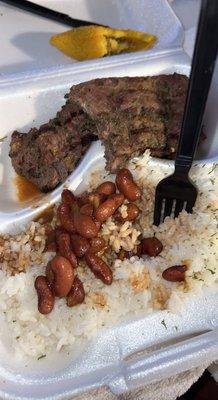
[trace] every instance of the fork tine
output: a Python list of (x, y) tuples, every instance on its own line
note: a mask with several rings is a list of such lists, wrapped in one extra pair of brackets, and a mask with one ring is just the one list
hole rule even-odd
[(154, 225), (158, 226), (160, 223), (161, 217), (162, 203), (162, 199), (157, 193), (156, 191), (155, 203), (154, 214)]
[(185, 209), (187, 212), (188, 213), (192, 213), (192, 209), (194, 205), (195, 202), (193, 201), (188, 201), (185, 207)]
[(173, 203), (173, 199), (166, 199), (165, 204), (164, 214), (163, 219), (167, 218), (166, 217), (171, 215)]
[(176, 203), (174, 216), (175, 218), (178, 217), (179, 214), (182, 210), (184, 205), (184, 201), (182, 200), (178, 200), (177, 198)]

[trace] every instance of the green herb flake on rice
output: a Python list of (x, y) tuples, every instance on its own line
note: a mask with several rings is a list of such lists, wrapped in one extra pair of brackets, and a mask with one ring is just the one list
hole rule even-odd
[[(86, 295), (86, 301), (72, 309), (67, 307), (64, 299), (57, 299), (53, 311), (46, 316), (39, 313), (37, 307), (37, 297), (34, 287), (35, 277), (45, 273), (45, 266), (55, 254), (44, 251), (46, 235), (44, 226), (38, 222), (32, 222), (23, 233), (15, 236), (5, 235), (0, 238), (0, 313), (6, 322), (12, 338), (11, 345), (17, 354), (29, 356), (39, 360), (52, 353), (68, 347), (79, 347), (81, 343), (94, 337), (99, 329), (112, 326), (132, 315), (146, 315), (157, 309), (168, 309), (173, 312), (181, 312), (185, 298), (201, 292), (207, 287), (214, 287), (217, 281), (218, 253), (218, 241), (216, 237), (218, 212), (218, 179), (216, 167), (206, 164), (203, 169), (199, 164), (192, 167), (191, 176), (200, 190), (192, 215), (182, 212), (177, 219), (166, 218), (163, 224), (157, 227), (152, 224), (155, 190), (157, 183), (164, 177), (172, 172), (172, 167), (166, 164), (160, 168), (150, 156), (147, 150), (143, 156), (130, 162), (129, 167), (135, 179), (143, 189), (142, 199), (138, 205), (142, 212), (136, 223), (130, 223), (117, 227), (112, 218), (102, 225), (101, 234), (113, 247), (110, 261), (112, 265), (114, 280), (111, 286), (104, 285), (101, 281), (94, 279), (91, 270), (83, 268), (81, 273)], [(141, 232), (144, 237), (155, 236), (163, 243), (163, 250), (160, 256), (139, 258), (135, 256), (123, 260), (115, 259), (121, 247), (131, 252), (138, 243)], [(188, 264), (185, 283), (165, 282), (161, 273), (170, 266), (182, 264), (185, 259)], [(91, 175), (90, 187), (95, 187), (102, 181), (102, 177), (114, 180), (113, 176), (106, 175), (104, 171), (99, 171)], [(167, 328), (164, 318), (161, 323), (166, 330)], [(56, 221), (52, 221), (50, 226), (54, 228)], [(125, 212), (125, 207), (120, 211)]]

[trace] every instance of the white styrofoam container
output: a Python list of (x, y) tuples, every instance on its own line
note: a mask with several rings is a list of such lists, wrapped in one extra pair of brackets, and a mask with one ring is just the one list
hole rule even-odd
[[(106, 384), (114, 393), (119, 394), (144, 384), (153, 382), (199, 365), (209, 360), (213, 361), (218, 355), (217, 329), (218, 325), (217, 302), (217, 294), (209, 291), (204, 295), (188, 300), (186, 311), (179, 315), (174, 315), (166, 311), (157, 312), (147, 316), (142, 316), (102, 332), (92, 341), (88, 343), (78, 355), (62, 353), (59, 355), (48, 357), (40, 362), (27, 360), (23, 361), (15, 360), (8, 347), (7, 341), (4, 337), (4, 326), (2, 322), (0, 348), (0, 397), (11, 399), (62, 399)], [(39, 125), (53, 116), (64, 101), (63, 95), (71, 85), (97, 77), (148, 75), (177, 72), (188, 74), (190, 69), (188, 56), (179, 51), (174, 53), (165, 53), (137, 61), (129, 59), (126, 63), (117, 63), (97, 69), (88, 69), (84, 67), (82, 71), (73, 71), (56, 76), (52, 74), (23, 81), (2, 85), (0, 100), (2, 134), (9, 137), (2, 143), (0, 159), (2, 192), (1, 193), (0, 232), (9, 231), (16, 231), (45, 208), (59, 199), (63, 187), (59, 187), (51, 193), (43, 196), (37, 203), (21, 204), (17, 202), (13, 185), (13, 172), (8, 155), (8, 149), (10, 133), (14, 128), (27, 130), (33, 125)], [(72, 190), (84, 190), (87, 180), (87, 176), (95, 167), (104, 166), (104, 149), (97, 141), (92, 146), (76, 170), (68, 178), (67, 183)], [(217, 154), (210, 154), (205, 151), (204, 159), (199, 159), (200, 164), (216, 160)], [(156, 169), (166, 164), (172, 169), (172, 161), (152, 159)], [(168, 329), (166, 330), (160, 322), (165, 319)], [(208, 131), (208, 140), (215, 141), (212, 131), (210, 140)], [(205, 118), (205, 127), (211, 126)], [(158, 350), (153, 350), (153, 346), (158, 346)], [(133, 358), (127, 358), (134, 353)]]
[[(185, 312), (179, 315), (172, 314), (167, 311), (156, 312), (146, 316), (141, 315), (136, 319), (132, 318), (113, 328), (100, 332), (94, 340), (86, 343), (77, 355), (73, 349), (71, 355), (64, 352), (38, 361), (24, 360), (16, 360), (10, 348), (3, 321), (1, 321), (0, 340), (0, 397), (5, 399), (52, 400), (68, 398), (89, 389), (107, 385), (116, 395), (148, 383), (151, 383), (213, 360), (218, 357), (218, 333), (217, 294), (209, 290), (203, 295), (188, 299)], [(0, 232), (16, 231), (45, 208), (59, 199), (63, 187), (59, 187), (50, 194), (44, 195), (37, 202), (22, 204), (17, 202), (13, 182), (14, 173), (8, 155), (10, 135), (14, 129), (26, 131), (33, 126), (39, 126), (53, 116), (64, 102), (64, 95), (72, 85), (98, 77), (117, 76), (142, 76), (176, 72), (188, 75), (190, 70), (190, 59), (181, 49), (182, 38), (183, 34), (179, 23), (179, 36), (175, 35), (170, 47), (149, 52), (108, 58), (98, 61), (55, 67), (32, 69), (25, 73), (20, 71), (15, 74), (4, 75), (0, 85), (0, 113), (1, 137), (8, 136), (0, 145)], [(213, 85), (205, 117), (205, 129), (207, 139), (198, 154), (198, 163), (211, 163), (218, 159), (218, 148), (217, 120), (215, 110), (217, 102), (217, 88)], [(103, 149), (97, 141), (90, 149), (76, 170), (67, 180), (68, 186), (74, 190), (84, 190), (87, 174), (98, 166), (104, 165)], [(172, 161), (153, 159), (154, 164), (158, 169), (167, 164), (172, 169)], [(164, 318), (168, 330), (160, 323)], [(101, 5), (97, 0), (90, 3)], [(121, 1), (111, 2), (122, 5)], [(137, 0), (134, 4), (141, 5)], [(85, 13), (84, 18), (89, 18)], [(177, 24), (177, 19), (173, 22)]]

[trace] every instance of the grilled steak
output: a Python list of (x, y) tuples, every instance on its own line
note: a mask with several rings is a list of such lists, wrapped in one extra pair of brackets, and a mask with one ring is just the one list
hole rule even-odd
[(187, 77), (177, 74), (151, 77), (117, 78), (106, 78), (94, 80), (73, 86), (66, 96), (67, 102), (57, 114), (55, 118), (43, 125), (39, 129), (33, 128), (26, 134), (15, 131), (12, 135), (10, 155), (15, 171), (33, 182), (43, 191), (51, 190), (66, 179), (69, 174), (75, 167), (92, 141), (98, 139), (102, 140), (105, 147), (105, 155), (107, 163), (106, 168), (113, 172), (119, 168), (125, 166), (129, 159), (142, 153), (149, 148), (153, 156), (162, 157), (171, 157), (175, 154), (181, 123), (188, 81)]
[(174, 74), (172, 75), (161, 75), (156, 77), (116, 78), (112, 78), (98, 79), (72, 87), (68, 96), (69, 100), (77, 103), (95, 121), (98, 131), (99, 138), (104, 142), (105, 148), (105, 154), (107, 162), (107, 169), (113, 171), (125, 165), (129, 158), (141, 154), (145, 149), (150, 148), (152, 155), (160, 157), (172, 156), (175, 152), (181, 126), (181, 122), (188, 82), (188, 78), (182, 75)]
[(88, 115), (75, 105), (67, 103), (57, 115), (57, 117), (42, 126), (38, 129), (34, 128), (30, 130), (27, 134), (20, 133), (16, 131), (12, 134), (10, 154), (13, 166), (17, 173), (25, 177), (39, 187), (44, 192), (51, 190), (66, 179), (71, 171), (72, 172), (92, 141), (97, 139), (95, 125)]

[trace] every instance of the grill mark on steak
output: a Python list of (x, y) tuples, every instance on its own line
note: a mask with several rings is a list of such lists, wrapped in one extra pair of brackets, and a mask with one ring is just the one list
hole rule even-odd
[(70, 172), (74, 170), (79, 161), (86, 151), (92, 141), (97, 139), (95, 125), (91, 119), (75, 104), (68, 103), (58, 112), (56, 117), (37, 129), (33, 128), (26, 134), (20, 133), (16, 131), (12, 134), (11, 142), (10, 155), (14, 169), (20, 175), (24, 176), (29, 180), (35, 184), (44, 192), (50, 191), (67, 178)]
[(175, 153), (179, 136), (188, 82), (188, 78), (183, 75), (174, 74), (149, 77), (139, 77), (107, 78), (97, 79), (73, 86), (65, 97), (67, 99), (65, 104), (53, 119), (39, 128), (33, 128), (26, 134), (15, 131), (12, 135), (10, 154), (14, 168), (17, 173), (25, 177), (34, 183), (43, 191), (49, 191), (65, 180), (74, 169), (90, 145), (92, 141), (98, 139), (102, 140), (105, 147), (106, 168), (114, 173), (119, 168), (126, 166), (129, 159), (142, 153), (149, 147), (152, 156), (172, 158)]

